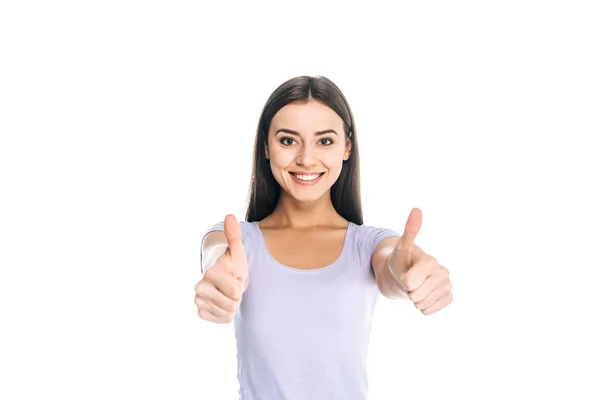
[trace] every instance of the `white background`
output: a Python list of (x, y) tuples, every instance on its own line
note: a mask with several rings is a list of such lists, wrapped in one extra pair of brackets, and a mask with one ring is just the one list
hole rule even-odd
[(256, 126), (264, 103), (276, 86), (296, 75), (325, 75), (343, 90), (355, 115), (360, 152), (364, 223), (401, 230), (412, 207), (423, 210), (423, 225), (416, 243), (450, 269), (455, 299), (449, 309), (425, 318), (408, 302), (381, 299), (374, 316), (368, 363), (371, 399), (529, 399), (540, 398), (599, 399), (599, 368), (598, 288), (600, 133), (600, 15), (590, 2), (564, 1), (428, 1), (364, 6), (323, 2), (226, 2), (218, 6), (195, 1), (3, 2), (0, 8), (0, 327), (0, 399), (237, 399), (237, 371), (233, 325), (216, 325), (200, 319), (193, 301), (195, 284), (200, 278), (200, 237), (228, 213), (244, 219)]

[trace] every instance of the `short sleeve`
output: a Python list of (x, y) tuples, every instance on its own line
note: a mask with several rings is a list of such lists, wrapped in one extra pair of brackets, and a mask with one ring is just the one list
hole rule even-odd
[[(202, 246), (204, 239), (208, 233), (215, 231), (224, 231), (224, 221), (220, 221), (215, 224), (205, 232), (201, 239), (200, 254), (200, 264), (202, 275), (205, 275), (202, 267)], [(249, 222), (245, 221), (238, 221), (240, 225), (242, 236), (242, 243), (247, 250), (247, 241), (249, 226)]]
[(400, 236), (402, 235), (393, 229), (383, 228), (365, 225), (361, 225), (359, 232), (359, 248), (361, 259), (366, 260), (370, 263), (371, 257), (378, 244), (384, 239), (393, 236)]

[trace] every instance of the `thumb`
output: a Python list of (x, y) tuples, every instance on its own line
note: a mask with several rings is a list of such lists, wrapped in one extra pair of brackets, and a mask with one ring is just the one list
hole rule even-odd
[(418, 208), (413, 208), (408, 218), (406, 223), (404, 232), (402, 236), (400, 245), (403, 250), (410, 253), (414, 247), (416, 238), (420, 230), (422, 222), (422, 211)]
[(389, 259), (391, 272), (397, 281), (401, 282), (405, 273), (410, 269), (412, 262), (412, 255), (415, 244), (415, 240), (421, 227), (422, 221), (422, 211), (418, 208), (413, 208), (406, 222), (404, 233), (397, 242)]
[(224, 224), (224, 232), (227, 239), (228, 249), (232, 265), (232, 273), (237, 277), (246, 278), (247, 274), (247, 269), (239, 268), (240, 265), (245, 265), (246, 259), (244, 248), (242, 242), (241, 228), (239, 223), (233, 214), (229, 214), (225, 217)]

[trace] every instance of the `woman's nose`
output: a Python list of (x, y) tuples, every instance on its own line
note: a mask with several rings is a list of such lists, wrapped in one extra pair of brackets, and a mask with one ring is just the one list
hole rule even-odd
[(297, 162), (300, 164), (308, 166), (315, 165), (316, 163), (316, 151), (310, 146), (302, 146), (302, 147), (297, 158)]

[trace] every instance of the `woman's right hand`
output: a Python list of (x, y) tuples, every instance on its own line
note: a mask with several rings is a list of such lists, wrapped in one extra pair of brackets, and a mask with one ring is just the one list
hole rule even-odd
[(241, 228), (234, 215), (230, 214), (225, 217), (224, 224), (224, 231), (227, 241), (227, 248), (223, 254), (219, 256), (213, 265), (206, 269), (203, 278), (195, 285), (195, 302), (198, 308), (198, 315), (205, 320), (217, 323), (228, 323), (232, 322), (242, 300), (242, 295), (248, 287), (249, 279), (249, 270), (241, 235)]

